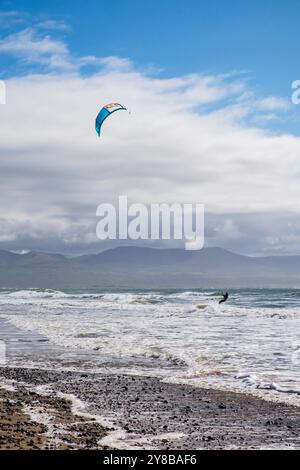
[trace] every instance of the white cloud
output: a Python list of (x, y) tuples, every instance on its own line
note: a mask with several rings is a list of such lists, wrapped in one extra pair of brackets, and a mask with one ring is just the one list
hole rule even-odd
[[(44, 61), (51, 70), (61, 69), (60, 73), (32, 75), (7, 79), (8, 104), (0, 108), (0, 183), (4, 196), (0, 201), (0, 209), (3, 221), (1, 240), (28, 239), (60, 240), (64, 244), (94, 244), (95, 212), (98, 203), (114, 201), (121, 194), (127, 194), (131, 202), (198, 202), (206, 204), (206, 211), (214, 215), (231, 214), (227, 221), (220, 225), (224, 240), (236, 239), (241, 230), (233, 219), (234, 214), (272, 212), (287, 210), (300, 211), (299, 159), (300, 139), (291, 135), (274, 135), (247, 124), (244, 118), (253, 113), (256, 101), (242, 79), (234, 77), (208, 76), (195, 74), (167, 79), (152, 77), (136, 69), (129, 60), (115, 57), (103, 58), (90, 57), (74, 59), (64, 43), (46, 36), (38, 40), (33, 30), (29, 29), (0, 41), (0, 51), (12, 53), (32, 61)], [(96, 114), (101, 106), (110, 101), (122, 102), (132, 113), (117, 113), (105, 122), (101, 138), (96, 137), (93, 126)], [(78, 71), (80, 64), (98, 64), (99, 70), (86, 78), (70, 72)]]
[(21, 12), (13, 10), (0, 10), (0, 26), (3, 28), (7, 28), (13, 26), (19, 25), (23, 23), (25, 15)]
[(265, 98), (258, 101), (257, 100), (256, 106), (258, 109), (266, 111), (287, 110), (289, 107), (289, 102), (286, 100), (282, 98), (271, 96)]
[(0, 40), (0, 54), (8, 54), (20, 59), (27, 64), (37, 64), (46, 70), (55, 71), (76, 72), (82, 67), (88, 65), (96, 65), (100, 63), (100, 59), (93, 56), (82, 57), (78, 58), (72, 56), (66, 43), (59, 39), (55, 39), (49, 35), (43, 36), (38, 32), (36, 27), (28, 27), (16, 33), (13, 33)]
[[(132, 69), (132, 64), (130, 60), (126, 58), (122, 58), (115, 56), (109, 56), (103, 58), (97, 59), (99, 64), (100, 64), (109, 70), (127, 71), (131, 69)], [(92, 59), (95, 61), (96, 59), (97, 58)]]
[(41, 22), (36, 25), (37, 28), (47, 30), (48, 30), (69, 31), (70, 29), (69, 25), (63, 21), (59, 20), (47, 20)]
[(67, 47), (64, 42), (52, 39), (50, 36), (45, 36), (41, 38), (37, 36), (35, 30), (32, 28), (27, 28), (19, 32), (11, 34), (0, 41), (0, 53), (10, 54), (24, 59), (28, 62), (36, 62), (51, 66), (51, 62), (57, 57), (67, 65), (69, 64), (69, 52)]

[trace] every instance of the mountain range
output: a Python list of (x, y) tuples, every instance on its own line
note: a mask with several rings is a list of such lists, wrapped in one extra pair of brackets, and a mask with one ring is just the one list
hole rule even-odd
[(30, 252), (22, 255), (0, 249), (0, 288), (100, 288), (104, 287), (121, 288), (188, 288), (273, 287), (300, 287), (300, 256), (281, 256), (253, 257), (237, 254), (221, 248), (204, 248), (199, 251), (187, 251), (179, 249), (159, 249), (136, 247), (119, 247), (96, 254), (80, 256), (73, 258), (68, 258), (60, 254), (56, 254), (40, 252)]

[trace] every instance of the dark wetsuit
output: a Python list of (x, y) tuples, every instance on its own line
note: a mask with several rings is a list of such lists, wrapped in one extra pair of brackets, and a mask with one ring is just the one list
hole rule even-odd
[(223, 293), (223, 299), (220, 300), (219, 303), (220, 304), (224, 302), (226, 302), (226, 300), (227, 300), (229, 295), (227, 291), (224, 295)]

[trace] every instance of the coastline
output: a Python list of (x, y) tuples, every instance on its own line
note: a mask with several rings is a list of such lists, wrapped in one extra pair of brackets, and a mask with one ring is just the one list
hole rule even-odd
[(289, 404), (271, 402), (245, 394), (219, 390), (195, 388), (189, 385), (172, 384), (161, 382), (158, 378), (137, 376), (104, 374), (20, 368), (0, 367), (0, 450), (9, 449), (156, 449), (164, 450), (211, 449), (260, 449), (265, 448), (282, 449), (300, 449), (300, 408)]

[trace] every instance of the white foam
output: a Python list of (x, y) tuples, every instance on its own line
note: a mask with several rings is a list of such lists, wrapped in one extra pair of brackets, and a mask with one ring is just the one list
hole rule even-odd
[(12, 292), (5, 294), (10, 298), (15, 299), (19, 299), (21, 298), (22, 300), (29, 299), (37, 298), (41, 299), (46, 298), (66, 298), (69, 296), (68, 295), (61, 291), (49, 290), (44, 290), (39, 291), (33, 290), (23, 290)]
[[(126, 433), (120, 426), (116, 425), (116, 421), (119, 417), (117, 410), (114, 414), (108, 417), (93, 413), (88, 412), (86, 404), (73, 394), (59, 392), (55, 392), (55, 396), (71, 402), (71, 411), (74, 416), (79, 416), (85, 419), (85, 422), (89, 422), (98, 423), (107, 431), (107, 435), (98, 441), (98, 446), (106, 446), (122, 450), (136, 450), (159, 449), (151, 443), (154, 441), (159, 441), (164, 439), (173, 440), (178, 440), (186, 435), (182, 433), (164, 433), (156, 435), (150, 435), (142, 436), (132, 433)], [(28, 410), (33, 420), (41, 423), (49, 427), (48, 434), (52, 439), (55, 435), (51, 420), (45, 413), (41, 413), (39, 409), (33, 410), (30, 406)], [(36, 393), (46, 396), (53, 393), (52, 385), (43, 385), (35, 387)]]
[(138, 440), (134, 440), (133, 436), (127, 433), (119, 426), (115, 424), (113, 417), (105, 417), (98, 414), (90, 413), (86, 411), (86, 405), (77, 397), (73, 394), (69, 394), (58, 392), (57, 396), (65, 399), (71, 402), (72, 415), (84, 417), (88, 421), (96, 422), (107, 430), (107, 435), (100, 439), (98, 443), (99, 447), (106, 446), (120, 450), (143, 449), (146, 447), (138, 447)]
[(16, 390), (15, 385), (14, 387), (13, 382), (2, 377), (1, 376), (0, 387), (0, 388), (6, 391), (11, 392), (15, 392)]

